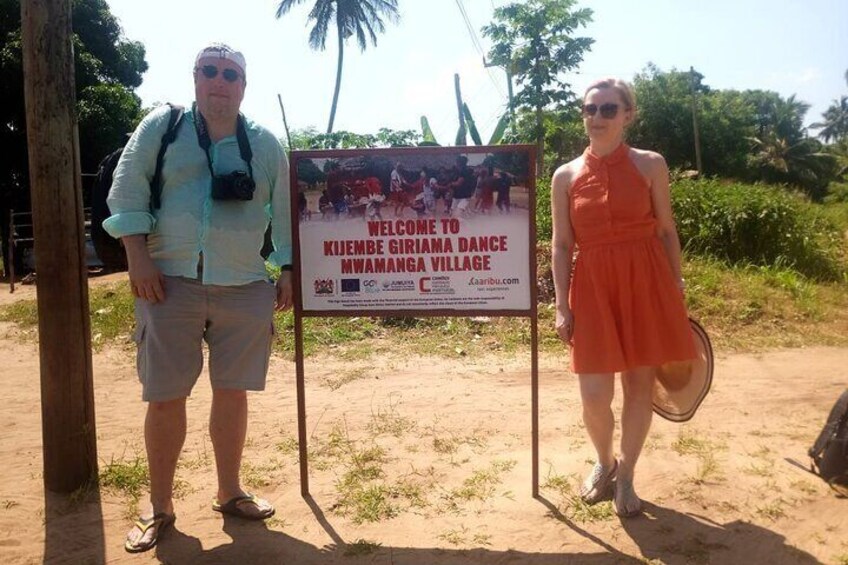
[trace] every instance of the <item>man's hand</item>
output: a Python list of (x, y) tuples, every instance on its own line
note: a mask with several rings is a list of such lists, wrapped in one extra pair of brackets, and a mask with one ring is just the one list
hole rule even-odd
[(281, 273), (275, 284), (276, 290), (275, 311), (284, 311), (290, 309), (293, 305), (293, 297), (292, 272), (284, 270)]
[(165, 300), (164, 277), (149, 255), (144, 234), (122, 237), (127, 255), (129, 279), (134, 296), (148, 301), (152, 303), (157, 303)]

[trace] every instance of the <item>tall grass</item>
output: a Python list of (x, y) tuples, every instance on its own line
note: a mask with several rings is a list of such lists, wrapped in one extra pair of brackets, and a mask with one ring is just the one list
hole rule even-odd
[[(729, 183), (716, 180), (680, 180), (671, 185), (672, 205), (682, 245), (690, 255), (716, 259), (735, 266), (751, 265), (793, 270), (811, 279), (822, 281), (848, 280), (848, 269), (845, 236), (848, 225), (848, 205), (834, 203), (824, 206), (813, 203), (781, 186), (757, 184)], [(552, 233), (550, 202), (550, 180), (540, 178), (537, 184), (537, 239), (541, 242), (549, 241)]]
[(672, 186), (672, 203), (681, 242), (688, 253), (715, 258), (733, 265), (751, 265), (792, 269), (809, 278), (824, 281), (844, 280), (846, 273), (844, 239), (837, 223), (816, 205), (782, 187), (756, 184), (727, 183), (715, 180), (682, 180)]

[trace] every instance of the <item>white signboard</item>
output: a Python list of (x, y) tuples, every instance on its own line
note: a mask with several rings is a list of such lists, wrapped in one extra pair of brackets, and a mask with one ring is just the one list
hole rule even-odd
[[(431, 148), (388, 155), (380, 150), (335, 152), (332, 157), (319, 158), (293, 153), (292, 167), (298, 174), (300, 218), (298, 225), (302, 309), (308, 312), (348, 312), (352, 315), (372, 311), (518, 311), (531, 309), (531, 291), (535, 281), (531, 271), (533, 222), (531, 188), (526, 186), (527, 172), (515, 168), (532, 164), (525, 150), (517, 156), (500, 148), (500, 160), (484, 147), (479, 153), (447, 148), (438, 153)], [(320, 179), (310, 186), (304, 177), (311, 174), (310, 180)]]

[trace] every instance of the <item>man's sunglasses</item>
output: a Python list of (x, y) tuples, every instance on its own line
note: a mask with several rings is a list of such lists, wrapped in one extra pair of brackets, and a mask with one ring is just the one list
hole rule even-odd
[[(204, 77), (211, 80), (215, 78), (219, 73), (219, 69), (214, 65), (205, 65), (196, 69), (201, 71)], [(220, 72), (225, 81), (233, 83), (240, 79), (242, 77), (235, 69), (227, 68)]]
[(588, 117), (594, 117), (600, 110), (600, 116), (605, 119), (612, 119), (616, 117), (619, 109), (619, 104), (613, 103), (604, 103), (599, 106), (595, 104), (586, 104), (582, 106), (582, 115)]

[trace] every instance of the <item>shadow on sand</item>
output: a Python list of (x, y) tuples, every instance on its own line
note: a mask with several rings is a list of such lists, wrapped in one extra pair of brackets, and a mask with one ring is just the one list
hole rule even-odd
[[(719, 524), (705, 518), (646, 503), (644, 516), (622, 521), (622, 528), (638, 547), (642, 557), (638, 558), (623, 553), (606, 541), (582, 528), (563, 514), (553, 503), (543, 497), (537, 500), (548, 510), (547, 515), (595, 545), (595, 552), (579, 553), (546, 553), (511, 550), (414, 548), (383, 545), (364, 555), (357, 555), (357, 546), (349, 545), (335, 530), (321, 509), (310, 496), (305, 499), (317, 522), (334, 542), (319, 548), (285, 533), (271, 530), (262, 522), (248, 522), (225, 516), (222, 529), (233, 539), (231, 543), (204, 550), (201, 540), (180, 531), (179, 522), (165, 535), (151, 557), (168, 564), (219, 564), (242, 563), (281, 564), (374, 563), (443, 565), (478, 564), (515, 564), (538, 565), (577, 563), (582, 564), (636, 564), (652, 560), (671, 565), (698, 563), (739, 563), (812, 564), (818, 561), (812, 556), (786, 544), (782, 536), (765, 528), (741, 521)], [(99, 495), (94, 491), (84, 503), (75, 503), (66, 496), (48, 494), (46, 498), (46, 530), (45, 563), (99, 564), (105, 562), (104, 529)], [(120, 548), (110, 548), (110, 554), (119, 556)]]
[(45, 490), (45, 539), (44, 562), (54, 564), (64, 563), (84, 565), (105, 563), (106, 558), (104, 528), (102, 509), (99, 491), (89, 491), (70, 495), (58, 494)]
[[(643, 501), (644, 514), (636, 518), (620, 519), (623, 529), (639, 548), (642, 558), (649, 560), (657, 560), (666, 565), (685, 565), (695, 563), (762, 563), (802, 565), (820, 563), (814, 557), (792, 546), (786, 544), (783, 536), (760, 526), (737, 520), (723, 525), (700, 516), (680, 512)], [(557, 507), (541, 496), (538, 500), (549, 509), (549, 515), (561, 522), (577, 533), (610, 552), (610, 562), (620, 563), (613, 558), (614, 549), (604, 542), (581, 528), (561, 513)]]

